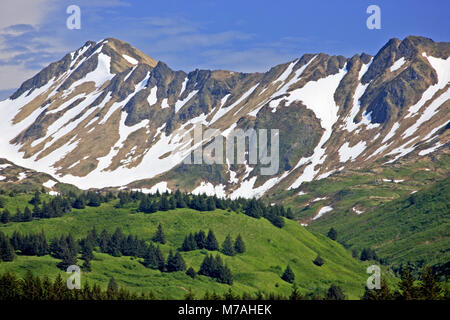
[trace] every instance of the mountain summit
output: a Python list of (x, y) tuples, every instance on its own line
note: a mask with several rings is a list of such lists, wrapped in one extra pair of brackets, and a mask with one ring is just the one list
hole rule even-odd
[[(126, 187), (153, 190), (179, 189), (196, 193), (202, 192), (232, 197), (259, 197), (273, 190), (297, 189), (305, 182), (323, 178), (343, 170), (368, 167), (374, 163), (388, 164), (410, 157), (422, 157), (437, 152), (448, 152), (450, 93), (450, 43), (438, 43), (426, 38), (410, 36), (403, 40), (392, 39), (373, 57), (366, 54), (356, 54), (350, 58), (321, 54), (307, 54), (296, 60), (276, 66), (265, 73), (243, 73), (219, 70), (173, 71), (164, 63), (153, 59), (126, 43), (110, 38), (98, 42), (88, 41), (79, 49), (66, 55), (59, 61), (51, 64), (21, 86), (9, 99), (0, 102), (0, 155), (17, 164), (53, 175), (61, 181), (74, 184), (81, 188)], [(255, 164), (191, 165), (183, 164), (183, 159), (195, 148), (179, 135), (189, 133), (197, 126), (219, 129), (224, 136), (232, 129), (279, 129), (280, 143), (280, 167), (275, 176), (259, 176)]]

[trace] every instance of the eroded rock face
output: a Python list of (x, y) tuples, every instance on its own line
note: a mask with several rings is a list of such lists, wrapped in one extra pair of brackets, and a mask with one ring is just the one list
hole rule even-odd
[[(81, 48), (43, 69), (39, 74), (28, 80), (7, 100), (0, 102), (2, 135), (0, 142), (0, 154), (15, 163), (57, 176), (60, 181), (74, 184), (82, 188), (117, 186), (150, 187), (163, 180), (169, 187), (192, 191), (199, 187), (211, 186), (211, 193), (224, 193), (231, 197), (247, 197), (260, 196), (278, 189), (298, 188), (303, 182), (321, 178), (344, 169), (369, 166), (375, 161), (395, 161), (403, 157), (419, 157), (420, 150), (437, 146), (433, 152), (448, 148), (450, 43), (439, 43), (420, 37), (409, 37), (403, 40), (392, 39), (373, 57), (364, 53), (349, 58), (322, 54), (306, 54), (297, 60), (276, 66), (265, 73), (245, 73), (217, 70), (174, 71), (163, 62), (154, 60), (130, 45), (116, 39), (108, 39), (98, 42), (88, 41)], [(186, 165), (181, 163), (193, 146), (182, 139), (191, 136), (195, 125), (204, 129), (213, 128), (226, 133), (231, 129), (279, 129), (279, 168), (274, 176), (260, 176), (261, 164)], [(203, 147), (211, 141), (204, 139)]]

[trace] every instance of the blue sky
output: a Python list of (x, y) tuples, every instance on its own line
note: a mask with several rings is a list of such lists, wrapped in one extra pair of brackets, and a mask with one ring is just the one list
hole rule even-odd
[[(173, 69), (192, 70), (196, 68), (225, 69), (248, 72), (268, 70), (272, 66), (292, 60), (304, 54), (321, 52), (351, 56), (356, 53), (366, 52), (373, 55), (392, 37), (403, 38), (409, 35), (419, 35), (429, 37), (436, 41), (449, 41), (450, 20), (448, 16), (450, 9), (450, 0), (408, 0), (382, 1), (378, 0), (314, 1), (288, 0), (269, 1), (241, 0), (214, 1), (200, 0), (181, 1), (169, 0), (160, 1), (112, 0), (2, 0), (0, 6), (0, 98), (4, 98), (22, 83), (49, 63), (82, 46), (85, 41), (114, 37), (128, 42), (152, 57), (165, 62)], [(81, 30), (66, 29), (66, 7), (73, 3), (81, 8)], [(381, 30), (369, 30), (366, 26), (367, 15), (366, 10), (371, 3), (381, 7)]]

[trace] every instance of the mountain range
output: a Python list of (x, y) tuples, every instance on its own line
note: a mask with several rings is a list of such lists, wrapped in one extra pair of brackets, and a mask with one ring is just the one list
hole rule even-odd
[[(88, 41), (79, 49), (66, 55), (23, 83), (8, 99), (0, 102), (0, 156), (13, 164), (51, 175), (55, 181), (74, 185), (82, 189), (101, 188), (139, 189), (145, 193), (179, 189), (186, 192), (211, 194), (231, 198), (272, 197), (280, 192), (291, 191), (301, 195), (305, 183), (352, 171), (376, 167), (385, 168), (409, 159), (416, 160), (440, 154), (448, 154), (450, 93), (450, 43), (433, 41), (423, 37), (411, 36), (401, 40), (392, 38), (373, 56), (363, 53), (348, 57), (323, 54), (306, 54), (293, 61), (275, 66), (265, 73), (246, 73), (218, 70), (174, 71), (163, 62), (153, 59), (125, 42), (111, 38), (96, 42)], [(204, 139), (200, 146), (187, 143), (182, 135), (191, 134), (195, 126), (218, 129), (219, 134), (226, 136), (234, 129), (279, 129), (279, 171), (273, 176), (259, 176), (258, 164), (238, 164), (192, 165), (182, 163), (192, 150), (206, 146), (209, 140)], [(9, 177), (0, 171), (3, 178), (0, 183), (14, 183), (20, 177)]]

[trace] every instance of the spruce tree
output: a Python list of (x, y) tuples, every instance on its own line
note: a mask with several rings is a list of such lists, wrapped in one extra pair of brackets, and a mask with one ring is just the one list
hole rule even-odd
[(0, 218), (2, 223), (5, 224), (9, 222), (11, 218), (10, 211), (9, 213), (8, 209), (5, 209), (2, 214)]
[(191, 251), (196, 249), (197, 247), (197, 245), (195, 241), (194, 237), (191, 232), (188, 236), (185, 236), (182, 246), (182, 250), (185, 251)]
[(224, 241), (222, 245), (222, 250), (220, 251), (226, 255), (230, 256), (234, 256), (235, 255), (235, 251), (233, 245), (230, 234), (228, 234)]
[(289, 283), (293, 283), (295, 279), (295, 275), (289, 265), (288, 264), (281, 278), (285, 281)]
[(15, 257), (15, 254), (14, 249), (11, 244), (8, 238), (2, 234), (0, 232), (0, 261), (9, 262), (13, 261)]
[(205, 248), (208, 250), (213, 251), (215, 251), (219, 249), (219, 246), (216, 238), (212, 230), (210, 229), (207, 236)]
[(78, 209), (84, 209), (85, 207), (85, 203), (82, 197), (77, 197), (74, 202), (73, 204), (73, 208)]
[(323, 259), (321, 258), (320, 254), (318, 255), (317, 256), (313, 262), (316, 265), (320, 267), (321, 266), (325, 263)]
[(24, 213), (22, 217), (22, 221), (27, 222), (32, 220), (32, 215), (31, 211), (27, 206), (24, 210)]
[(189, 267), (186, 272), (186, 276), (187, 275), (192, 278), (194, 279), (196, 277), (196, 273), (194, 269), (191, 267)]
[(151, 203), (148, 196), (144, 195), (143, 199), (140, 202), (139, 209), (137, 209), (141, 212), (147, 213), (151, 213)]
[(239, 234), (236, 239), (234, 245), (234, 249), (236, 252), (237, 253), (244, 253), (246, 249), (245, 244), (240, 234)]
[(327, 235), (330, 239), (335, 241), (336, 239), (337, 241), (337, 232), (334, 228), (330, 228), (330, 230), (329, 230)]
[(362, 300), (393, 300), (393, 296), (385, 280), (382, 277), (380, 285), (380, 289), (371, 289), (365, 288), (365, 292), (362, 298)]
[(289, 300), (302, 300), (303, 298), (302, 296), (298, 290), (298, 288), (295, 282), (294, 282), (293, 286), (292, 291), (289, 297)]
[(163, 255), (159, 247), (160, 246), (158, 246), (155, 251), (155, 255), (156, 259), (157, 267), (161, 272), (163, 272), (165, 267), (165, 260)]
[(163, 231), (161, 223), (160, 225), (159, 223), (157, 231), (154, 237), (153, 236), (153, 241), (156, 242), (163, 244), (167, 243), (166, 242), (165, 236)]
[(198, 249), (202, 249), (205, 248), (206, 244), (206, 235), (204, 231), (202, 230), (198, 231), (200, 232), (195, 233), (194, 237), (196, 245), (196, 246)]
[(40, 198), (40, 194), (37, 190), (34, 194), (34, 196), (29, 202), (30, 204), (35, 205), (39, 205), (41, 202)]
[(421, 277), (420, 294), (421, 298), (425, 300), (439, 300), (441, 297), (442, 289), (436, 279), (432, 271), (431, 267), (427, 266), (423, 269), (423, 271)]
[(144, 261), (143, 263), (146, 267), (154, 269), (158, 269), (159, 266), (158, 261), (156, 255), (156, 248), (152, 245), (154, 244), (150, 244), (147, 248), (147, 249), (144, 255)]
[(63, 248), (62, 255), (62, 260), (61, 262), (57, 264), (57, 267), (64, 271), (66, 271), (69, 266), (78, 264), (77, 263), (77, 259), (73, 252), (66, 247), (67, 248)]
[(206, 200), (206, 205), (207, 211), (212, 211), (216, 209), (216, 203), (213, 197), (208, 197), (207, 202)]
[(181, 271), (185, 270), (186, 268), (185, 262), (180, 253), (178, 251), (174, 256), (171, 250), (169, 253), (169, 254), (166, 268), (168, 272), (172, 272)]
[(112, 277), (109, 282), (108, 284), (106, 293), (109, 300), (112, 300), (117, 298), (119, 289), (118, 290), (118, 286), (114, 278), (115, 277)]
[(399, 289), (401, 290), (401, 299), (404, 300), (413, 300), (417, 298), (417, 289), (414, 284), (414, 278), (413, 278), (409, 268), (410, 267), (404, 266), (402, 270), (401, 279), (401, 281), (399, 285)]
[(346, 298), (346, 296), (343, 291), (340, 287), (333, 284), (332, 284), (328, 290), (327, 292), (326, 299), (329, 300), (345, 300)]

